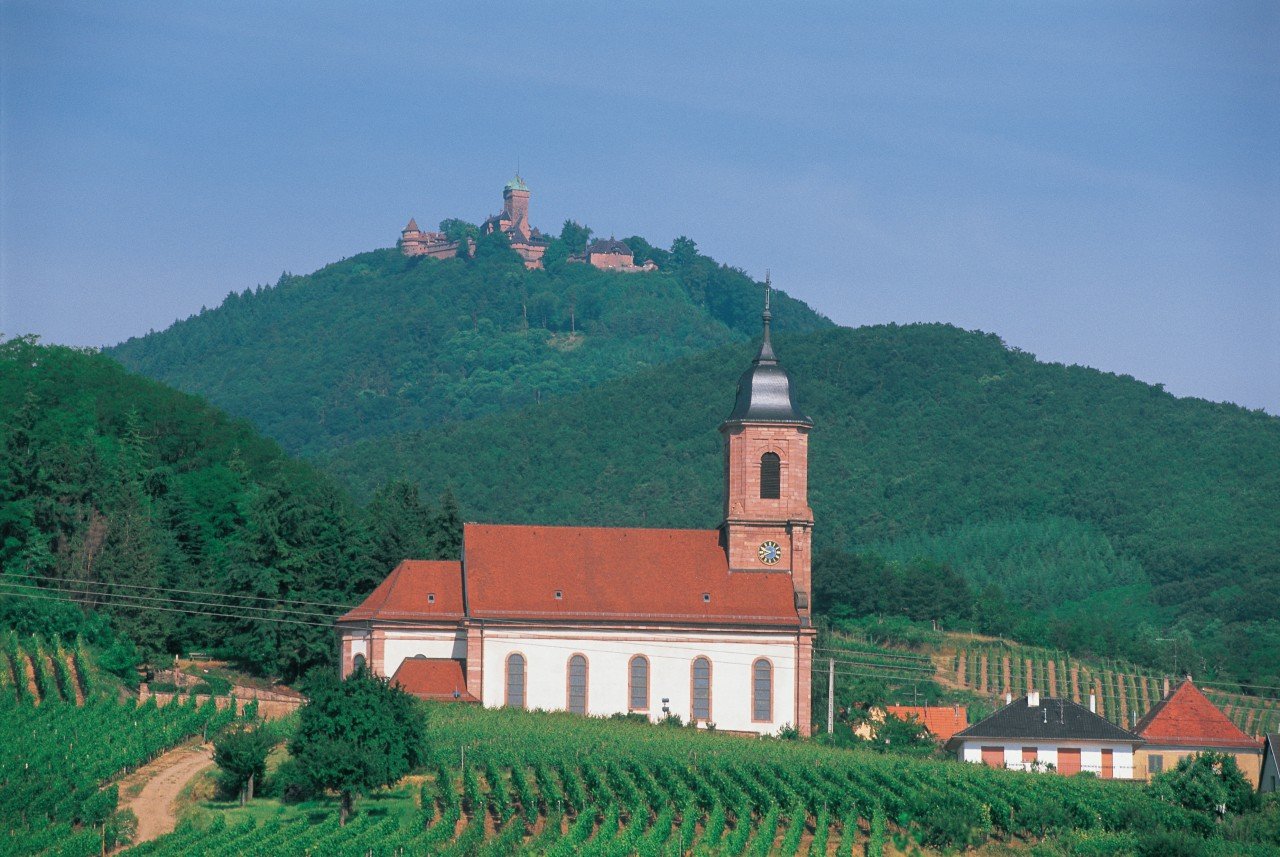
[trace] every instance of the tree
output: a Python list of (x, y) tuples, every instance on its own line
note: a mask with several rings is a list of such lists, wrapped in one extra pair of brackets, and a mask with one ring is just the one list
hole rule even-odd
[(439, 229), (451, 241), (457, 241), (465, 243), (467, 239), (476, 240), (479, 236), (479, 228), (474, 224), (457, 218), (449, 218), (440, 222)]
[(356, 797), (373, 789), (393, 785), (424, 760), (423, 716), (414, 699), (401, 689), (361, 667), (344, 680), (339, 680), (331, 669), (319, 668), (308, 674), (304, 687), (309, 699), (300, 711), (298, 729), (288, 747), (307, 779), (318, 789), (337, 791), (340, 797), (340, 824), (345, 826)]
[(1257, 797), (1232, 756), (1225, 753), (1205, 752), (1182, 758), (1174, 770), (1160, 774), (1153, 778), (1150, 788), (1157, 797), (1193, 810), (1214, 814), (1219, 806), (1225, 806), (1228, 812), (1237, 813), (1256, 808)]
[(590, 240), (593, 232), (592, 228), (579, 224), (572, 220), (566, 220), (563, 224), (559, 239), (563, 241), (569, 251), (574, 254), (582, 254)]
[(219, 785), (225, 794), (238, 794), (242, 806), (253, 797), (255, 781), (260, 783), (265, 773), (265, 761), (273, 743), (269, 734), (261, 727), (242, 723), (229, 728), (214, 740), (214, 760), (220, 769)]

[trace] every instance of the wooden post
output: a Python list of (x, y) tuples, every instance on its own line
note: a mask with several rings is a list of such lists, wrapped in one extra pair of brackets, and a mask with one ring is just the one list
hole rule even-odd
[(833, 734), (834, 728), (834, 691), (835, 687), (834, 658), (829, 658), (828, 695), (828, 708), (827, 717), (828, 735)]

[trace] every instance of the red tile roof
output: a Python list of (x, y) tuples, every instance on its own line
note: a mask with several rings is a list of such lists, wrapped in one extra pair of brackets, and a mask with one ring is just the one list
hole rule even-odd
[(730, 572), (718, 531), (465, 524), (464, 530), (465, 573), (469, 615), (479, 618), (652, 622), (731, 623), (795, 627), (799, 624), (790, 574), (775, 572)]
[(420, 621), (427, 619), (455, 620), (463, 617), (463, 605), (460, 562), (454, 561), (403, 560), (390, 574), (362, 603), (341, 617), (339, 621), (400, 620)]
[(1195, 686), (1190, 679), (1185, 679), (1174, 692), (1151, 708), (1135, 727), (1135, 731), (1153, 745), (1204, 748), (1223, 748), (1258, 749), (1261, 744), (1244, 733)]
[(463, 664), (460, 660), (421, 657), (415, 656), (404, 660), (391, 679), (392, 684), (398, 684), (408, 692), (420, 698), (453, 701), (478, 702), (476, 698), (468, 692)]
[(885, 709), (888, 714), (903, 720), (913, 716), (931, 733), (941, 742), (946, 742), (955, 733), (967, 727), (967, 709), (963, 706), (912, 706), (888, 705)]

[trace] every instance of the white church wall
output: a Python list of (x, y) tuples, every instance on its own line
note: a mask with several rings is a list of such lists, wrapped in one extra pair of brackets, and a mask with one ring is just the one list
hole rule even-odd
[[(503, 706), (506, 696), (506, 660), (511, 653), (521, 653), (526, 659), (526, 707), (565, 711), (568, 705), (568, 661), (576, 653), (587, 657), (587, 714), (606, 715), (628, 711), (630, 659), (637, 654), (647, 656), (650, 666), (649, 708), (643, 712), (652, 720), (661, 719), (664, 696), (669, 710), (687, 723), (692, 713), (692, 663), (700, 655), (711, 661), (711, 720), (718, 729), (773, 734), (786, 724), (795, 725), (796, 640), (785, 634), (751, 634), (727, 632), (667, 631), (611, 631), (541, 630), (526, 628), (496, 629), (491, 626), (485, 630), (483, 701), (489, 707)], [(759, 723), (752, 719), (752, 663), (761, 656), (772, 662), (772, 718)]]
[(379, 670), (383, 675), (392, 676), (405, 659), (420, 655), (430, 658), (466, 659), (466, 641), (465, 632), (455, 629), (435, 631), (420, 630), (406, 631), (397, 631), (389, 630), (385, 632), (383, 651), (383, 664)]

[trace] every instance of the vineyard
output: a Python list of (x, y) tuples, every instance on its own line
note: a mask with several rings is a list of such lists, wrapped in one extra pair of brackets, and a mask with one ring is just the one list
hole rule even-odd
[[(1125, 728), (1131, 728), (1165, 693), (1165, 677), (1128, 662), (1113, 660), (1080, 660), (1058, 651), (999, 643), (972, 643), (960, 647), (952, 657), (948, 677), (957, 685), (983, 696), (1002, 697), (1007, 693), (1017, 697), (1033, 690), (1087, 704), (1092, 693), (1099, 714)], [(1280, 700), (1251, 696), (1204, 687), (1205, 695), (1247, 734), (1255, 735), (1280, 730)]]
[(421, 807), (411, 818), (360, 812), (346, 828), (338, 828), (336, 813), (281, 811), (265, 821), (215, 814), (211, 823), (182, 825), (175, 833), (128, 851), (129, 855), (182, 855), (197, 847), (202, 854), (352, 855), (469, 854), (626, 855), (699, 854), (768, 855), (879, 853), (880, 847), (960, 849), (993, 840), (1012, 842), (1064, 830), (1120, 831), (1165, 828), (1189, 835), (1209, 832), (1210, 818), (1161, 803), (1129, 784), (1088, 779), (1029, 775), (949, 762), (921, 761), (774, 739), (750, 740), (683, 728), (581, 718), (571, 715), (490, 710), (445, 704), (428, 709), (429, 734), (434, 760), (421, 786)]
[(114, 840), (119, 826), (116, 786), (103, 786), (193, 735), (222, 727), (235, 716), (231, 711), (218, 712), (211, 703), (197, 708), (191, 700), (158, 708), (152, 700), (141, 705), (117, 699), (118, 685), (99, 683), (90, 660), (79, 647), (66, 648), (57, 641), (29, 637), (21, 639), (11, 631), (0, 636), (0, 748), (0, 820), (0, 855), (56, 855), (70, 857), (97, 855)]

